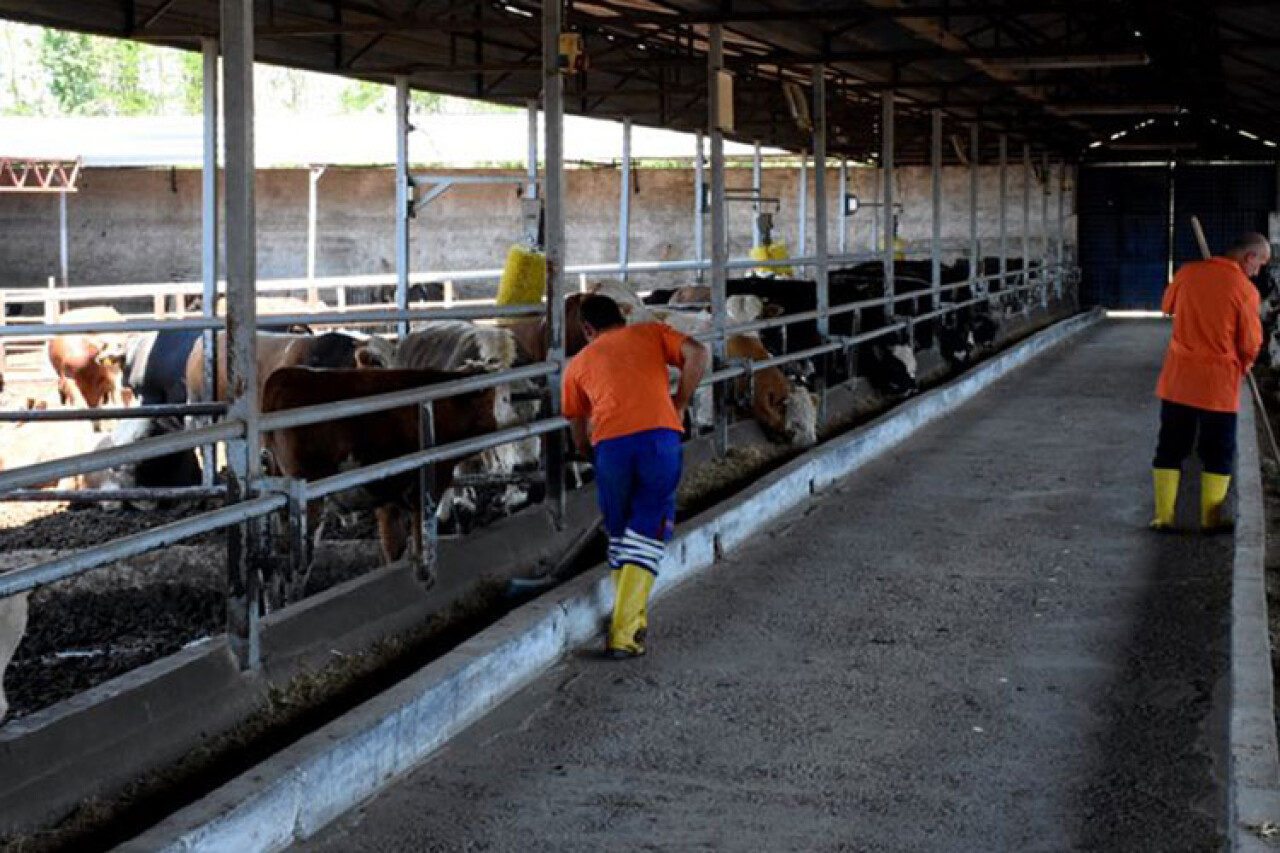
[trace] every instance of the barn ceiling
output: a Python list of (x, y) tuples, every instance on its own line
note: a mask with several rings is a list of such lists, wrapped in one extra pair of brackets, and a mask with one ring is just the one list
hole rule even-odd
[[(808, 88), (813, 64), (827, 67), (829, 153), (869, 159), (879, 148), (880, 93), (893, 90), (897, 112), (896, 158), (899, 163), (928, 162), (930, 110), (942, 109), (948, 134), (947, 160), (956, 161), (973, 122), (980, 124), (984, 160), (994, 157), (998, 133), (1009, 133), (1015, 158), (1023, 143), (1069, 160), (1195, 158), (1276, 159), (1280, 120), (1272, 105), (1280, 95), (1280, 7), (1274, 0), (855, 0), (851, 2), (767, 0), (569, 0), (565, 27), (583, 34), (590, 69), (566, 79), (566, 111), (690, 131), (706, 125), (706, 52), (710, 24), (724, 24), (726, 65), (736, 73), (736, 138), (800, 150), (810, 142), (789, 109), (783, 82)], [(539, 94), (541, 4), (522, 0), (259, 0), (256, 5), (258, 60), (387, 83), (404, 74), (414, 88), (521, 106)], [(217, 31), (219, 0), (0, 0), (0, 18), (190, 48)]]

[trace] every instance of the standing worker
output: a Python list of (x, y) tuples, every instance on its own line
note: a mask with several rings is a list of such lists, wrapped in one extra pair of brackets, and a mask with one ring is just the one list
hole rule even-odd
[[(571, 422), (572, 438), (580, 453), (594, 461), (598, 498), (609, 540), (608, 556), (615, 587), (615, 602), (606, 644), (608, 657), (625, 658), (644, 655), (648, 597), (666, 544), (672, 537), (682, 458), (681, 437), (684, 414), (708, 364), (710, 356), (705, 346), (662, 323), (645, 323), (628, 326), (617, 304), (608, 297), (592, 295), (581, 301), (580, 320), (588, 345), (567, 365), (562, 388), (562, 412)], [(669, 393), (668, 365), (681, 369), (676, 394)]]
[(1198, 454), (1203, 466), (1201, 481), (1201, 530), (1211, 532), (1231, 529), (1221, 513), (1227, 494), (1234, 462), (1236, 421), (1240, 384), (1252, 366), (1262, 343), (1259, 293), (1250, 280), (1270, 261), (1271, 246), (1262, 234), (1249, 233), (1240, 237), (1224, 255), (1182, 265), (1165, 291), (1161, 311), (1173, 315), (1173, 332), (1155, 393), (1162, 400), (1160, 432), (1153, 467), (1155, 515), (1149, 527), (1164, 532), (1173, 528), (1181, 465), (1198, 440)]

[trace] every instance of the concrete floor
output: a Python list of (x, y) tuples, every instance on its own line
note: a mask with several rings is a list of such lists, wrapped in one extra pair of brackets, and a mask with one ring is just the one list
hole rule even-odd
[(581, 651), (509, 701), (418, 770), (299, 849), (313, 851), (991, 851), (1206, 851), (1220, 848), (1221, 791), (1214, 710), (1225, 672), (1230, 537), (1156, 536), (1145, 531), (1157, 405), (1151, 394), (1168, 327), (1152, 322), (1112, 320), (1032, 363), (809, 505), (659, 604), (652, 615), (649, 657), (618, 664)]

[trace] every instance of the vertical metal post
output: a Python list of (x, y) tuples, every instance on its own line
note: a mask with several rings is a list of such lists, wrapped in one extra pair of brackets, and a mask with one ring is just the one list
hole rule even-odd
[[(311, 167), (309, 171), (308, 226), (307, 279), (313, 283), (316, 273), (317, 231), (318, 184), (324, 172), (324, 167)], [(308, 288), (308, 302), (313, 305), (319, 302), (318, 290), (314, 284), (310, 284)]]
[[(694, 162), (694, 258), (701, 264), (705, 258), (705, 220), (707, 211), (705, 183), (704, 140), (704, 133), (700, 128), (695, 134), (696, 148)], [(705, 278), (705, 272), (700, 265), (695, 274), (696, 280), (701, 283)]]
[(1007, 271), (1007, 236), (1008, 142), (1006, 134), (999, 134), (999, 193), (998, 226), (999, 266), (1000, 279), (998, 287), (1002, 289), (1006, 286), (1004, 277)]
[(1040, 245), (1038, 255), (1041, 267), (1041, 287), (1042, 307), (1047, 307), (1048, 297), (1047, 287), (1048, 283), (1047, 270), (1049, 266), (1048, 233), (1048, 205), (1051, 186), (1049, 156), (1047, 150), (1042, 157), (1042, 168), (1043, 186), (1041, 194)]
[[(815, 65), (812, 72), (813, 90), (812, 98), (814, 169), (814, 225), (815, 241), (814, 252), (817, 260), (815, 272), (818, 318), (817, 324), (820, 337), (825, 342), (829, 332), (829, 312), (830, 302), (828, 268), (828, 215), (826, 185), (827, 122), (826, 83), (825, 66)], [(822, 369), (819, 373), (819, 423), (824, 423), (826, 416), (826, 383), (822, 378), (826, 372)], [(824, 368), (829, 359), (825, 355), (821, 360)]]
[(1058, 209), (1057, 262), (1061, 270), (1065, 262), (1065, 208), (1066, 186), (1066, 174), (1067, 166), (1065, 160), (1059, 164), (1058, 175)]
[[(253, 0), (221, 0), (222, 72), (225, 97), (227, 312), (227, 330), (229, 418), (245, 423), (245, 437), (228, 443), (228, 501), (234, 504), (251, 496), (259, 473), (258, 395), (255, 344), (256, 311), (255, 300), (256, 260), (253, 68), (254, 52)], [(262, 527), (258, 519), (231, 528), (228, 540), (228, 639), (242, 668), (257, 669), (260, 663), (259, 615), (260, 607), (258, 530)]]
[[(763, 242), (763, 236), (759, 223), (759, 215), (761, 211), (761, 205), (759, 199), (762, 194), (762, 148), (760, 140), (756, 140), (754, 144), (752, 178), (752, 192), (755, 199), (752, 206), (753, 220), (752, 226), (753, 234), (753, 247), (760, 247)], [(711, 82), (714, 88), (714, 81)]]
[[(415, 532), (415, 537), (421, 540), (421, 552), (417, 555), (419, 562), (417, 567), (422, 580), (435, 579), (437, 572), (438, 537), (437, 509), (434, 497), (436, 486), (436, 463), (431, 463), (418, 469), (419, 528)], [(419, 408), (419, 449), (426, 450), (436, 445), (436, 435), (434, 416), (434, 403), (426, 400)]]
[(814, 251), (817, 261), (815, 272), (817, 291), (818, 328), (820, 336), (825, 340), (829, 325), (828, 251), (826, 177), (826, 157), (827, 139), (825, 66), (815, 65), (812, 72), (813, 88), (813, 111), (814, 191), (814, 222), (815, 242)]
[(59, 202), (59, 220), (60, 224), (59, 235), (60, 282), (63, 287), (69, 287), (69, 260), (68, 237), (67, 204), (67, 191), (58, 192)]
[[(708, 94), (711, 171), (711, 302), (714, 337), (713, 348), (714, 362), (717, 367), (723, 365), (725, 354), (726, 251), (724, 140), (724, 132), (720, 125), (720, 91), (718, 77), (723, 67), (723, 29), (721, 24), (713, 23), (710, 27), (710, 42), (708, 56)], [(716, 454), (724, 456), (728, 448), (728, 385), (724, 382), (715, 384), (713, 393), (715, 425), (713, 442)]]
[[(406, 76), (396, 76), (395, 81), (396, 123), (396, 171), (395, 175), (396, 187), (396, 306), (399, 311), (407, 310), (410, 255), (409, 228), (410, 207), (413, 202), (411, 179), (408, 172), (408, 145), (410, 128), (409, 117), (410, 102), (408, 80)], [(402, 339), (410, 332), (410, 322), (401, 319), (397, 324), (397, 332)]]
[(979, 276), (981, 262), (978, 238), (978, 211), (980, 164), (980, 153), (979, 127), (976, 123), (970, 126), (970, 153), (969, 176), (970, 180), (969, 195), (969, 241), (970, 275), (971, 280)]
[(838, 247), (838, 253), (843, 256), (847, 252), (848, 220), (847, 212), (848, 180), (848, 161), (846, 157), (841, 157), (838, 178), (838, 210), (837, 214), (839, 218)]
[(933, 294), (933, 304), (936, 311), (941, 297), (941, 266), (942, 186), (941, 176), (942, 168), (942, 142), (943, 124), (942, 111), (935, 108), (932, 112), (931, 178), (932, 192), (931, 278)]
[[(563, 272), (565, 259), (563, 129), (563, 79), (559, 66), (559, 41), (562, 25), (562, 6), (560, 2), (542, 3), (542, 68), (545, 134), (544, 166), (545, 223), (547, 278), (546, 314), (548, 330), (548, 361), (555, 366), (555, 373), (548, 377), (549, 398), (549, 416), (559, 415), (565, 349)], [(544, 447), (546, 451), (546, 499), (557, 528), (563, 526), (565, 509), (564, 478), (564, 436), (562, 432), (547, 434)]]
[(527, 103), (528, 132), (527, 137), (527, 156), (526, 171), (527, 175), (526, 198), (538, 198), (537, 176), (538, 172), (538, 105), (536, 100), (531, 99)]
[[(1030, 284), (1030, 263), (1031, 259), (1030, 244), (1030, 227), (1031, 185), (1033, 178), (1030, 144), (1024, 143), (1023, 148), (1023, 169), (1022, 236), (1021, 242), (1022, 252), (1022, 269), (1021, 284), (1026, 285)], [(1024, 305), (1029, 306), (1029, 294), (1024, 299)]]
[(624, 117), (623, 124), (620, 202), (619, 240), (619, 264), (621, 268), (621, 278), (624, 282), (628, 280), (629, 238), (631, 183), (631, 147), (632, 125), (630, 117)]
[[(882, 140), (883, 192), (884, 227), (883, 232), (883, 262), (885, 282), (885, 296), (890, 298), (895, 295), (894, 272), (894, 231), (894, 158), (895, 136), (895, 114), (894, 91), (886, 90), (882, 95), (882, 122), (881, 126)], [(889, 303), (886, 307), (886, 316), (891, 315), (896, 306)]]
[(797, 218), (797, 244), (795, 250), (795, 254), (798, 258), (807, 256), (806, 248), (807, 244), (808, 189), (808, 151), (801, 150), (800, 157), (798, 183)]
[[(202, 83), (203, 117), (202, 209), (202, 317), (208, 319), (215, 316), (219, 273), (218, 262), (219, 201), (218, 194), (218, 59), (219, 45), (215, 39), (202, 39), (203, 67)], [(203, 401), (213, 401), (217, 396), (215, 367), (216, 351), (216, 332), (210, 329), (203, 332)], [(216, 445), (206, 445), (202, 450), (202, 485), (213, 486), (216, 464)]]

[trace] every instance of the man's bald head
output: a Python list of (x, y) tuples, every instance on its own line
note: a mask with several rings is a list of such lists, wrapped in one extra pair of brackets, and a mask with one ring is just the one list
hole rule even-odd
[(1239, 263), (1247, 276), (1254, 277), (1271, 260), (1271, 244), (1264, 235), (1254, 232), (1248, 232), (1237, 238), (1226, 253), (1226, 257), (1233, 259)]

